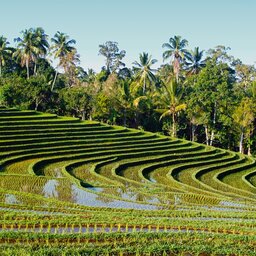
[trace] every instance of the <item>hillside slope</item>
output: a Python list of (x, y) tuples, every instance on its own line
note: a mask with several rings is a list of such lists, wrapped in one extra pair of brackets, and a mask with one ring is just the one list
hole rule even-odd
[(167, 208), (179, 205), (184, 206), (219, 206), (226, 207), (241, 206), (245, 204), (254, 205), (256, 201), (256, 166), (255, 159), (233, 152), (178, 139), (173, 139), (147, 132), (88, 121), (83, 122), (74, 118), (58, 117), (52, 114), (44, 114), (33, 111), (22, 111), (0, 108), (0, 177), (1, 201), (6, 203), (25, 204), (30, 200), (39, 203), (46, 199), (89, 206), (146, 209), (158, 209)]

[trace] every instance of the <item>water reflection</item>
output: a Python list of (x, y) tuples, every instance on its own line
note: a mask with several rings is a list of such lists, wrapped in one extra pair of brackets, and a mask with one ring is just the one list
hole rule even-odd
[[(135, 201), (143, 198), (139, 198), (139, 193), (132, 191), (126, 191), (121, 188), (115, 187), (108, 187), (104, 188), (100, 187), (87, 187), (87, 189), (83, 189), (65, 179), (55, 180), (57, 179), (51, 179), (53, 180), (48, 180), (43, 189), (43, 196), (48, 197), (55, 198), (62, 201), (66, 201), (79, 204), (88, 206), (103, 207), (123, 208), (144, 209), (157, 209), (158, 207), (153, 205), (141, 204), (137, 202), (131, 202), (120, 200), (123, 199), (128, 200)], [(154, 199), (150, 198), (150, 202), (159, 203), (159, 200), (155, 198)], [(108, 195), (119, 197), (121, 199), (116, 199)], [(92, 192), (88, 191), (91, 190)]]
[(130, 186), (114, 187), (87, 187), (87, 189), (89, 189), (93, 191), (98, 192), (98, 199), (104, 201), (109, 201), (109, 197), (106, 196), (109, 195), (122, 199), (131, 201), (144, 203), (149, 204), (168, 204), (170, 203), (170, 199), (167, 194), (163, 195), (160, 195), (152, 193), (143, 192), (139, 192), (139, 190), (134, 188)]
[(57, 185), (58, 185), (58, 181), (56, 180), (48, 180), (43, 189), (43, 195), (48, 198), (49, 197), (54, 197), (54, 198), (58, 197), (58, 193), (56, 189)]
[[(71, 182), (67, 179), (45, 179), (36, 186), (34, 192), (30, 186), (29, 191), (35, 194), (39, 194), (47, 198), (52, 198), (63, 201), (70, 202), (86, 206), (99, 207), (122, 208), (137, 209), (150, 210), (166, 208), (169, 206), (184, 207), (193, 202), (198, 202), (198, 198), (194, 198), (184, 194), (180, 194), (148, 189), (148, 194), (145, 190), (127, 186), (117, 187), (92, 187), (82, 188)], [(17, 194), (5, 193), (2, 200), (7, 204), (31, 204), (35, 205), (39, 203), (38, 198), (34, 197), (28, 197)], [(216, 202), (213, 202), (209, 208), (217, 210), (236, 210), (234, 209), (246, 210), (247, 205), (241, 202), (223, 201)], [(203, 208), (207, 206), (206, 202), (201, 202), (201, 207)], [(20, 192), (20, 189), (16, 190)]]
[(100, 207), (121, 208), (142, 209), (149, 209), (147, 210), (154, 209), (158, 209), (158, 207), (154, 205), (141, 204), (133, 202), (123, 201), (104, 196), (103, 193), (97, 194), (92, 193), (83, 189), (79, 188), (75, 185), (72, 185), (72, 188), (73, 192), (76, 196), (76, 203), (89, 206)]
[(8, 204), (19, 204), (20, 203), (18, 199), (17, 199), (15, 195), (11, 194), (6, 194), (5, 197), (5, 203)]
[[(45, 177), (23, 176), (15, 176), (7, 175), (1, 177), (0, 186), (2, 189), (37, 194), (41, 195), (47, 198), (53, 198), (62, 201), (70, 202), (87, 206), (127, 208), (140, 209), (158, 209), (163, 207), (189, 205), (195, 203), (202, 206), (210, 204), (212, 206), (227, 208), (233, 207), (240, 208), (245, 208), (247, 205), (242, 202), (226, 201), (214, 200), (210, 198), (194, 194), (180, 193), (176, 193), (170, 192), (162, 188), (151, 186), (133, 186), (128, 182), (121, 186), (108, 186), (104, 187), (98, 186), (89, 186), (86, 183), (84, 188), (78, 186), (66, 178), (53, 179), (49, 179)], [(2, 201), (9, 204), (17, 204), (24, 203), (32, 204), (33, 201), (37, 205), (39, 198), (27, 197), (21, 194), (14, 195), (10, 193), (5, 193)]]

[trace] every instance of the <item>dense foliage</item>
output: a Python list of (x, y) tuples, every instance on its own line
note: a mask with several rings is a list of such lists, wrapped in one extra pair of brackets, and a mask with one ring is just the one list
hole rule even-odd
[[(112, 124), (116, 124), (164, 133), (169, 135), (250, 154), (256, 154), (255, 119), (256, 87), (255, 77), (256, 71), (254, 66), (246, 65), (228, 54), (229, 48), (221, 46), (208, 50), (206, 54), (197, 47), (191, 51), (187, 49), (188, 41), (178, 36), (171, 37), (168, 42), (163, 44), (163, 57), (168, 63), (157, 68), (153, 67), (157, 61), (147, 53), (143, 52), (134, 63), (132, 68), (127, 68), (122, 60), (127, 52), (119, 50), (118, 43), (109, 41), (99, 46), (99, 54), (105, 58), (105, 65), (98, 74), (91, 69), (85, 70), (79, 66), (79, 55), (75, 47), (76, 41), (59, 31), (50, 39), (42, 28), (31, 28), (21, 32), (21, 36), (15, 39), (16, 44), (13, 48), (4, 36), (0, 36), (0, 104), (9, 107), (17, 107), (21, 109), (32, 109), (65, 115), (70, 115), (86, 119), (98, 120)], [(57, 63), (54, 68), (52, 63)], [(50, 59), (56, 60), (51, 63)]]

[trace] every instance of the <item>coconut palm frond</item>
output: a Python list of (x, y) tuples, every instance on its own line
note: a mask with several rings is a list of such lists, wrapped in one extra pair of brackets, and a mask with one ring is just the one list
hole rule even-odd
[(170, 110), (165, 111), (160, 117), (159, 120), (161, 121), (163, 118), (168, 117), (172, 115), (172, 111)]
[(137, 108), (141, 102), (142, 101), (146, 100), (149, 98), (146, 96), (141, 96), (137, 98), (133, 101), (133, 105)]
[(186, 109), (187, 105), (188, 104), (181, 104), (175, 107), (175, 112), (178, 112)]

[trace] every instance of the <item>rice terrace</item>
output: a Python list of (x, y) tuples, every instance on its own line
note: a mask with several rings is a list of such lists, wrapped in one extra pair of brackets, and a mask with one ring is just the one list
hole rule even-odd
[(176, 255), (180, 252), (196, 253), (214, 252), (219, 255), (230, 253), (234, 255), (255, 255), (256, 238), (255, 225), (255, 199), (256, 184), (255, 159), (238, 153), (190, 142), (117, 126), (111, 126), (91, 121), (80, 121), (74, 118), (58, 117), (52, 114), (44, 114), (33, 111), (20, 111), (2, 107), (0, 111), (1, 149), (1, 217), (0, 248), (12, 247), (28, 251), (43, 244), (46, 256), (48, 247), (56, 254), (61, 247), (68, 252), (102, 253), (102, 255)]
[(5, 1), (1, 4), (0, 59), (0, 256), (256, 256), (256, 67), (255, 46), (256, 2), (247, 0), (241, 1), (185, 1), (160, 0), (156, 1), (137, 0), (121, 1), (84, 0), (66, 1), (15, 1)]

